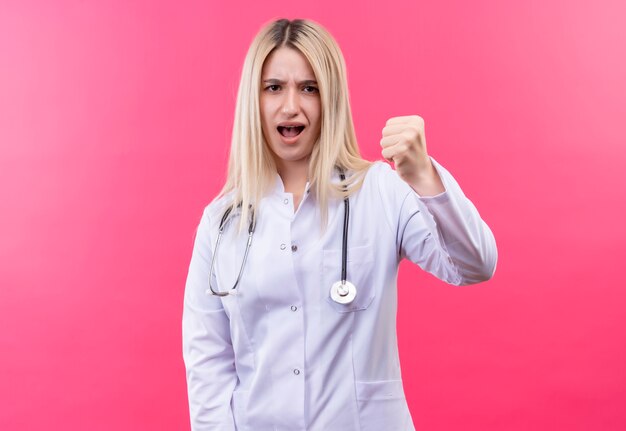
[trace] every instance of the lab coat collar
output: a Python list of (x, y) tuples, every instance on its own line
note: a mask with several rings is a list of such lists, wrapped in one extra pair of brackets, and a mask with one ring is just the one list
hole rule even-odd
[[(275, 172), (275, 180), (273, 189), (271, 194), (285, 194), (284, 184), (278, 172)], [(340, 181), (339, 173), (337, 169), (333, 169), (331, 182), (335, 183)], [(305, 188), (307, 194), (311, 193), (311, 182), (307, 181)]]

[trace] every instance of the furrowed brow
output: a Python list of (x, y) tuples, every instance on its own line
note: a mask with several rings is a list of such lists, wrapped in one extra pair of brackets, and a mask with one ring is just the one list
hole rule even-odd
[[(267, 79), (262, 81), (264, 84), (277, 85), (281, 85), (285, 84), (285, 81), (284, 81), (277, 79)], [(317, 81), (313, 80), (304, 80), (297, 83), (300, 85), (317, 85)]]

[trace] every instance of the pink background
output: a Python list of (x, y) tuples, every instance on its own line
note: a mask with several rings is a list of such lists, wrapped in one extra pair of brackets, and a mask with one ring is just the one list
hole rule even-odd
[(401, 270), (398, 326), (406, 394), (418, 430), (626, 430), (626, 293), (622, 273), (626, 258), (626, 150), (623, 125), (626, 114), (626, 7), (622, 1), (457, 1), (311, 2), (275, 1), (270, 3), (143, 1), (4, 1), (0, 14), (0, 430), (180, 430), (189, 428), (180, 328), (183, 290), (195, 229), (202, 210), (223, 183), (239, 71), (249, 42), (264, 22), (277, 17), (310, 17), (331, 30), (346, 55), (354, 115), (361, 147), (366, 158), (379, 159), (381, 130), (389, 116), (417, 114), (425, 119), (429, 153), (452, 172), (496, 235), (500, 257), (494, 279), (480, 286), (452, 288), (405, 262)]

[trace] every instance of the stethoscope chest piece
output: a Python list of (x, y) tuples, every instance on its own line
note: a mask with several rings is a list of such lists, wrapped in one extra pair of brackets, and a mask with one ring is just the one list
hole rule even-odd
[(351, 282), (347, 281), (343, 281), (339, 280), (333, 284), (330, 290), (330, 295), (332, 300), (340, 304), (349, 304), (355, 299), (356, 295), (356, 288)]

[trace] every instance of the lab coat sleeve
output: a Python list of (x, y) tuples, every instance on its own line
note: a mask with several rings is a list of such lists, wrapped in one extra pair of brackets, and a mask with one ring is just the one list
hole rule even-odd
[(206, 293), (209, 288), (208, 281), (212, 250), (209, 213), (206, 207), (196, 233), (193, 250), (185, 287), (182, 323), (183, 357), (186, 369), (188, 396), (191, 426), (192, 431), (235, 430), (231, 406), (231, 398), (237, 379), (234, 361), (234, 354), (230, 335), (229, 320), (223, 308), (220, 298)]
[(383, 183), (387, 189), (380, 192), (385, 194), (391, 209), (387, 212), (396, 235), (396, 243), (400, 258), (407, 258), (438, 278), (452, 285), (467, 285), (489, 280), (494, 274), (497, 262), (497, 249), (494, 236), (487, 224), (482, 220), (475, 206), (463, 193), (458, 183), (447, 170), (431, 157), (432, 162), (440, 177), (445, 188), (444, 192), (432, 197), (422, 197), (405, 182), (387, 165)]

